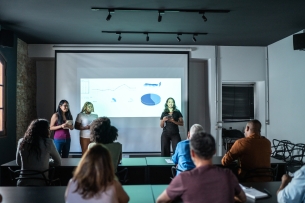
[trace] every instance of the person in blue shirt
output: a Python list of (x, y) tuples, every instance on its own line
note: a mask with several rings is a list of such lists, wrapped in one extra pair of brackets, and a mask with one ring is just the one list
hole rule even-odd
[(305, 201), (305, 166), (302, 166), (299, 170), (294, 173), (294, 177), (293, 178), (286, 174), (285, 173), (282, 177), (282, 182), (278, 191), (277, 192), (277, 198), (279, 203), (291, 202), (296, 203), (304, 203)]
[(177, 171), (176, 175), (177, 175), (182, 171), (190, 170), (194, 168), (195, 168), (195, 166), (191, 158), (190, 151), (189, 140), (191, 139), (192, 135), (199, 132), (203, 132), (204, 130), (202, 126), (198, 124), (193, 124), (195, 125), (192, 125), (189, 132), (188, 131), (187, 139), (182, 141), (178, 143), (174, 154), (172, 157), (172, 161), (176, 164)]

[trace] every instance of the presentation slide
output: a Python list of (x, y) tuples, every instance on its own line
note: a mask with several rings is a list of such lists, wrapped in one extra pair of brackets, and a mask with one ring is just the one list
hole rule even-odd
[(161, 112), (164, 110), (164, 104), (160, 101), (166, 99), (171, 95), (175, 100), (177, 106), (181, 106), (181, 78), (132, 78), (124, 79), (122, 78), (118, 79), (114, 78), (108, 79), (99, 79), (87, 78), (80, 80), (81, 97), (80, 108), (86, 101), (90, 101), (94, 106), (95, 112), (101, 112), (108, 117), (159, 117)]
[[(171, 97), (175, 99), (177, 109), (183, 114), (184, 126), (179, 126), (180, 136), (185, 139), (187, 134), (188, 118), (187, 106), (188, 96), (188, 52), (114, 52), (92, 51), (56, 50), (56, 107), (61, 99), (68, 100), (74, 123), (78, 114), (86, 101), (92, 102), (94, 107), (94, 113), (100, 117), (105, 116), (109, 117), (112, 125), (118, 129), (118, 142), (122, 143), (123, 148), (123, 152), (161, 152), (161, 135), (163, 130), (160, 126), (160, 118), (163, 111), (167, 98)], [(74, 129), (70, 131), (71, 137), (71, 143), (70, 152), (81, 152), (79, 140), (79, 130)]]

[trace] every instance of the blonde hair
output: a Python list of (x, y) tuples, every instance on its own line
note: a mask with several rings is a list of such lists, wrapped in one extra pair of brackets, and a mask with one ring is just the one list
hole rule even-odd
[(87, 107), (88, 105), (92, 105), (92, 112), (94, 112), (94, 107), (92, 103), (90, 102), (85, 102), (85, 103), (82, 108), (81, 113), (86, 112)]
[(74, 172), (73, 179), (77, 184), (77, 188), (74, 192), (81, 194), (84, 199), (88, 199), (92, 198), (100, 192), (106, 190), (108, 186), (112, 184), (115, 178), (115, 176), (111, 157), (109, 151), (101, 145), (96, 145), (91, 148), (87, 150)]

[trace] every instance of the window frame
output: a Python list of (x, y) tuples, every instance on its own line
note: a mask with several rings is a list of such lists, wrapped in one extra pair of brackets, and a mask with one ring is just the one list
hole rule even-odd
[[(242, 122), (252, 120), (254, 119), (255, 105), (255, 83), (223, 83), (222, 86), (222, 120), (224, 123), (233, 122)], [(248, 108), (253, 108), (247, 113), (247, 117), (245, 111), (240, 111), (246, 116), (238, 116), (237, 117), (238, 113), (235, 113), (236, 109), (242, 109), (243, 105), (247, 104), (245, 103), (247, 102), (242, 103), (242, 105), (237, 107), (238, 108), (235, 107), (237, 99), (241, 99), (241, 97), (237, 97), (234, 91), (234, 95), (233, 102), (229, 103), (225, 101), (223, 87), (232, 87), (243, 88), (243, 87), (252, 89), (252, 93), (250, 96), (248, 92), (248, 96), (243, 98), (243, 100), (248, 101)], [(226, 110), (225, 110), (224, 106), (229, 106), (231, 103), (231, 106), (234, 102), (234, 107), (233, 112), (231, 117), (225, 116), (224, 115)]]
[(0, 114), (2, 117), (2, 122), (3, 130), (0, 129), (0, 138), (5, 137), (7, 136), (6, 131), (6, 97), (6, 73), (7, 63), (4, 57), (0, 51), (0, 62), (2, 65), (0, 68), (2, 72), (2, 84), (0, 84), (0, 88), (2, 85), (2, 96), (1, 94), (2, 102), (2, 108), (0, 105), (0, 110), (2, 109), (3, 112), (2, 115)]

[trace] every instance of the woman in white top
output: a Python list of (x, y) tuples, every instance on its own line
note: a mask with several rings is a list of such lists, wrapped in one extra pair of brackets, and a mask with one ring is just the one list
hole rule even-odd
[(96, 203), (100, 202), (115, 203), (125, 203), (129, 201), (129, 197), (122, 187), (122, 185), (116, 180), (113, 168), (109, 151), (101, 145), (96, 145), (90, 149), (85, 153), (75, 171), (72, 179), (70, 180), (65, 193), (65, 199), (66, 203), (74, 202), (81, 203)]
[(93, 121), (98, 118), (98, 115), (96, 114), (90, 114), (95, 111), (94, 110), (93, 104), (90, 102), (86, 102), (83, 107), (81, 111), (77, 116), (75, 123), (75, 129), (80, 130), (80, 145), (82, 150), (82, 154), (84, 154), (87, 150), (88, 146), (90, 142), (90, 126)]

